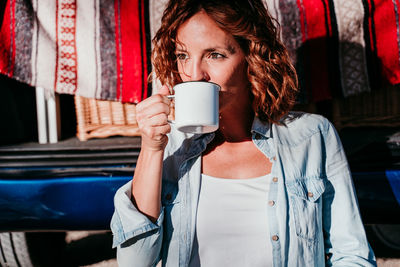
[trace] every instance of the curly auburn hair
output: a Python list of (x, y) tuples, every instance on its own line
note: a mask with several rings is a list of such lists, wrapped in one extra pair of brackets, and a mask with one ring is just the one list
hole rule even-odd
[(298, 82), (295, 69), (291, 63), (286, 49), (280, 40), (278, 30), (273, 23), (273, 19), (260, 0), (170, 0), (163, 14), (161, 26), (153, 39), (154, 48), (152, 54), (155, 75), (161, 83), (172, 87), (182, 81), (178, 72), (175, 53), (177, 30), (183, 23), (198, 12), (204, 10), (217, 24), (223, 30), (233, 35), (244, 52), (247, 63), (247, 74), (251, 87), (252, 104), (254, 112), (261, 120), (274, 123), (279, 123), (279, 119), (286, 114), (294, 106), (298, 88)]

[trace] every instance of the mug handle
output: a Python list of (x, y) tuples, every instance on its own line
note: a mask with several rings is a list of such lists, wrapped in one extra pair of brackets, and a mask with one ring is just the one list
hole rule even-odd
[[(175, 95), (167, 95), (166, 97), (169, 99), (174, 99), (175, 101)], [(167, 122), (171, 124), (175, 124), (175, 121), (171, 120), (167, 120)]]

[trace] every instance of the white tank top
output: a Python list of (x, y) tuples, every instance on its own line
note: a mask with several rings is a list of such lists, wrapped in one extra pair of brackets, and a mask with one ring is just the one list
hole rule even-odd
[(270, 242), (267, 215), (267, 210), (270, 175), (255, 178), (245, 179), (234, 179), (216, 178), (202, 174), (201, 179), (201, 186), (199, 198), (196, 225), (196, 234), (189, 267), (219, 267), (223, 266), (238, 267), (265, 267), (272, 266), (272, 247)]

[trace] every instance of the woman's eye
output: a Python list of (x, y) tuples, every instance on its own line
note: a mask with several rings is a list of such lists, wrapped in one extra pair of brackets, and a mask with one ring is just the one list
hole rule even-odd
[(183, 60), (187, 59), (187, 55), (183, 53), (178, 53), (177, 55), (176, 53), (176, 58), (179, 60)]
[(212, 52), (210, 55), (210, 58), (213, 59), (219, 59), (224, 58), (226, 57), (222, 54), (216, 52)]

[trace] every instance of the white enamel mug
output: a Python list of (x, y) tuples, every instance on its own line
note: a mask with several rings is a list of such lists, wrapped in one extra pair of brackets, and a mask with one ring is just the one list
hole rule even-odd
[(209, 133), (217, 130), (219, 126), (219, 96), (220, 86), (214, 83), (201, 81), (191, 81), (178, 84), (173, 87), (174, 91), (174, 95), (169, 95), (168, 98), (174, 98), (175, 104), (175, 120), (171, 122), (175, 124), (177, 129), (186, 133)]

